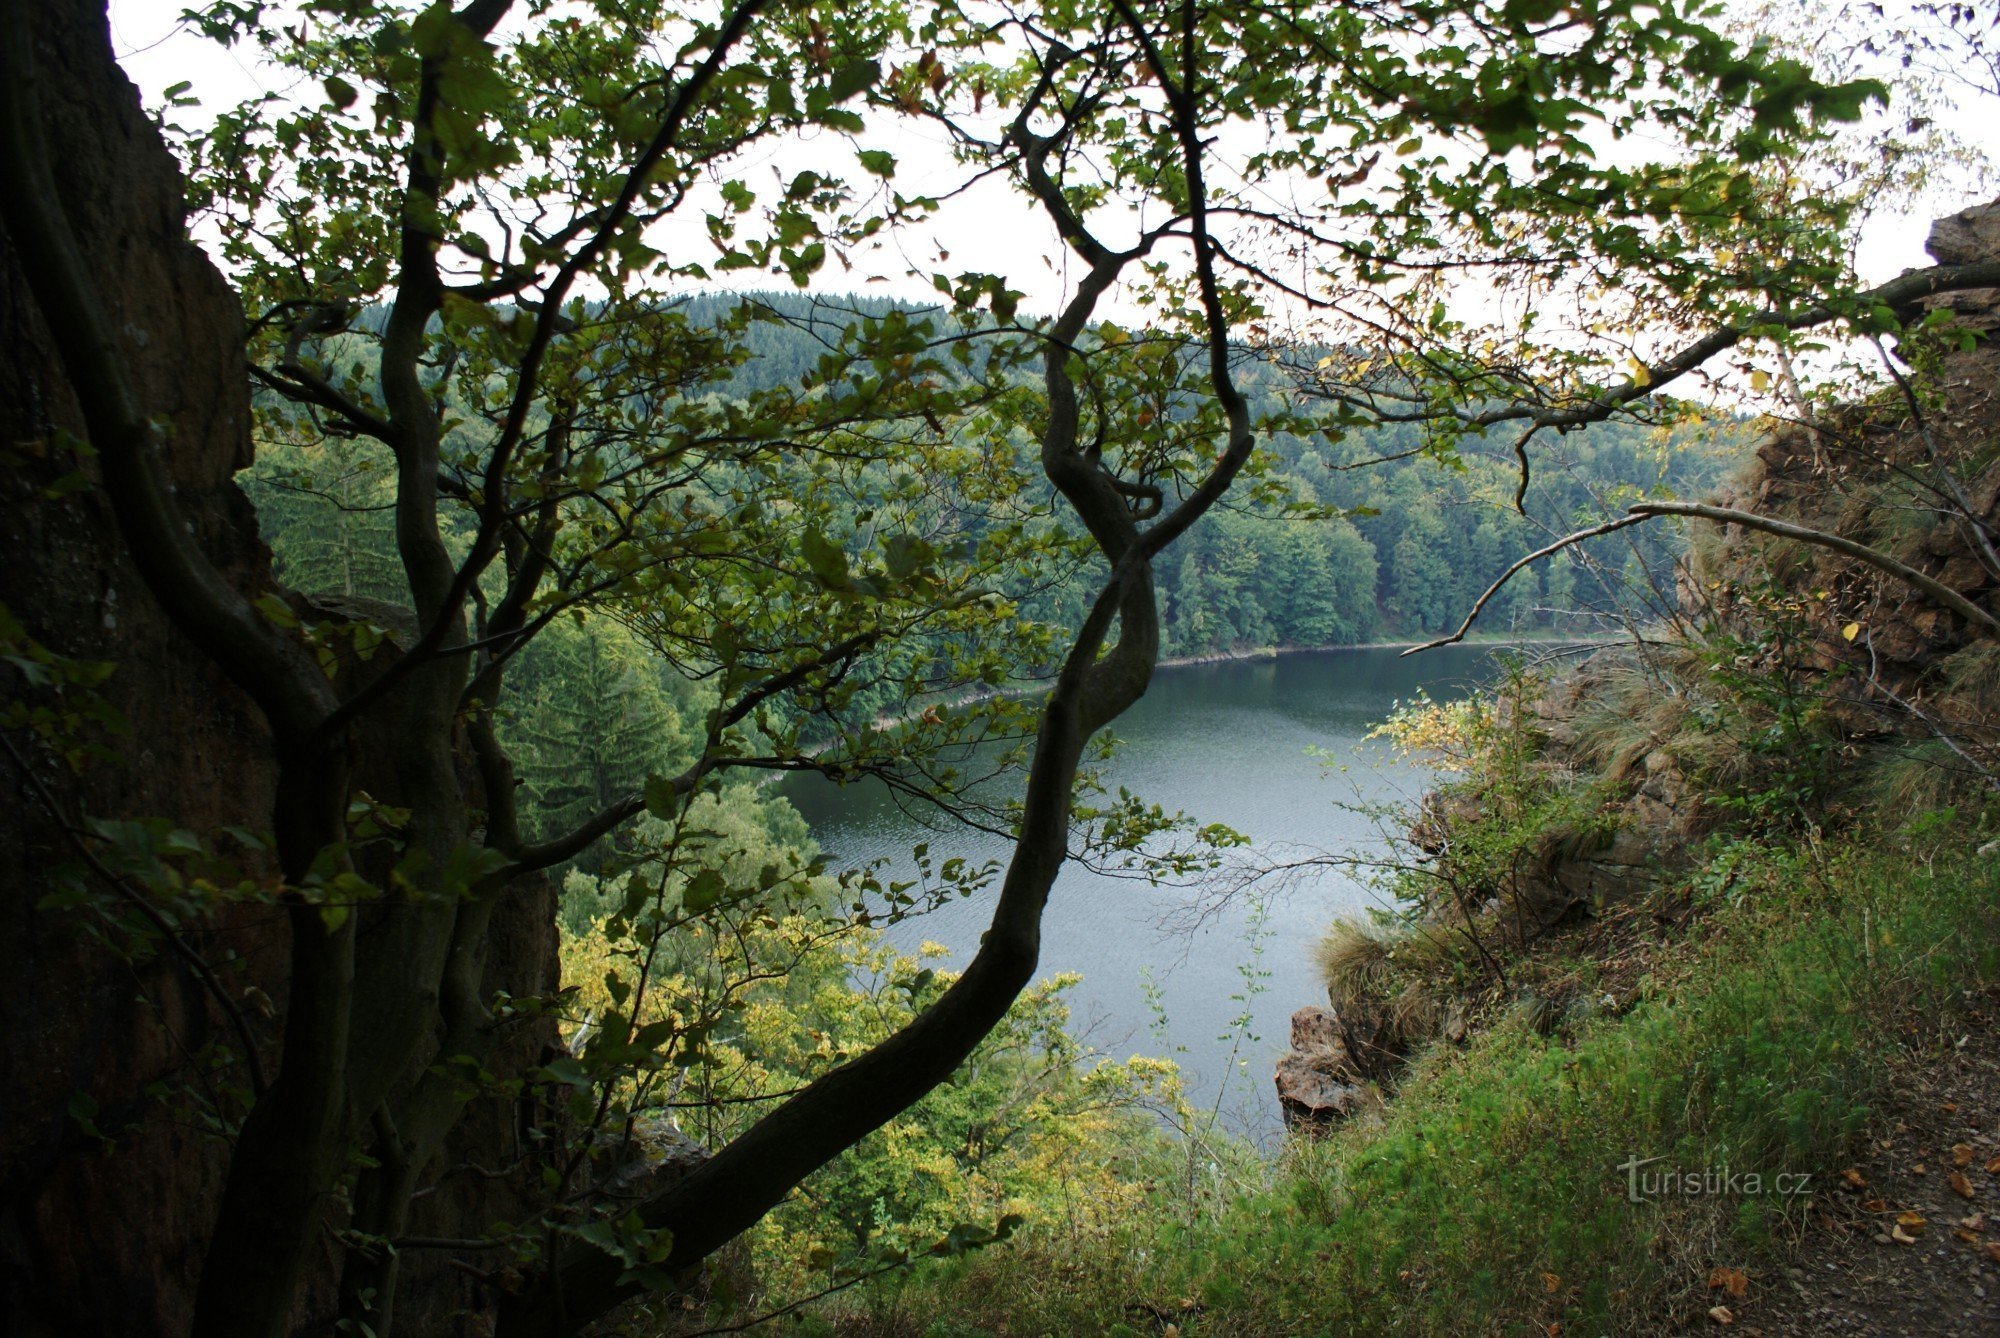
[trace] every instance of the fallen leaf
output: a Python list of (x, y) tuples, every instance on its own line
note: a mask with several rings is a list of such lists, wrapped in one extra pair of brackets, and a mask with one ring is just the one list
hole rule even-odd
[(1965, 1199), (1972, 1199), (1975, 1193), (1973, 1186), (1963, 1172), (1953, 1171), (1948, 1178), (1951, 1189)]
[(1545, 1334), (1550, 1338), (1560, 1338), (1562, 1330), (1560, 1323), (1556, 1322), (1550, 1322), (1545, 1327)]
[(1878, 1214), (1888, 1211), (1888, 1206), (1884, 1200), (1878, 1197), (1865, 1201), (1862, 1206), (1864, 1211), (1873, 1214)]
[(1713, 1289), (1724, 1289), (1732, 1298), (1741, 1298), (1746, 1295), (1749, 1284), (1749, 1280), (1744, 1272), (1735, 1268), (1717, 1267), (1710, 1270), (1708, 1277), (1708, 1288)]
[(1990, 1260), (1996, 1263), (2000, 1263), (2000, 1242), (1989, 1241), (1984, 1244), (1984, 1248)]
[(1974, 1158), (1974, 1151), (1970, 1145), (1964, 1143), (1954, 1144), (1951, 1150), (1954, 1165), (1960, 1167), (1968, 1165)]
[(1959, 1226), (1975, 1231), (1983, 1231), (1986, 1227), (1986, 1222), (1983, 1214), (1975, 1213), (1960, 1219)]
[(1927, 1220), (1920, 1214), (1911, 1210), (1906, 1210), (1897, 1214), (1896, 1221), (1898, 1225), (1913, 1231), (1919, 1231), (1927, 1224)]
[(1717, 1305), (1709, 1310), (1708, 1314), (1710, 1319), (1718, 1325), (1732, 1325), (1735, 1321), (1735, 1315), (1727, 1306)]
[(1957, 1103), (1948, 1101), (1941, 1104), (1940, 1108), (1942, 1112), (1949, 1114), (1957, 1113), (1958, 1107)]
[(1977, 1243), (1980, 1239), (1976, 1232), (1962, 1228), (1958, 1228), (1953, 1232), (1957, 1238), (1966, 1243)]
[(1909, 1245), (1915, 1244), (1917, 1238), (1913, 1235), (1906, 1232), (1900, 1225), (1892, 1226), (1890, 1234), (1892, 1240), (1898, 1243)]
[(1927, 1174), (1927, 1168), (1924, 1163), (1920, 1162), (1912, 1166), (1909, 1173), (1914, 1176), (1923, 1177)]
[(1541, 1279), (1546, 1292), (1552, 1294), (1560, 1290), (1562, 1283), (1560, 1276), (1549, 1272), (1542, 1272)]
[(2000, 1156), (1996, 1156), (1987, 1162), (1984, 1169), (1989, 1173), (2000, 1174)]
[(1866, 1177), (1856, 1168), (1848, 1168), (1841, 1173), (1843, 1179), (1850, 1187), (1857, 1188), (1864, 1187), (1867, 1183)]

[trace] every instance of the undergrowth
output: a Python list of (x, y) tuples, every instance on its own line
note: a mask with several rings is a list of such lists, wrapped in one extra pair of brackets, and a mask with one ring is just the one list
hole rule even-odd
[[(1690, 927), (1655, 947), (1627, 997), (1547, 1039), (1515, 1021), (1476, 1034), (1465, 1048), (1435, 1045), (1414, 1063), (1382, 1121), (1291, 1146), (1264, 1184), (1199, 1215), (1177, 1210), (1159, 1186), (1104, 1212), (1031, 1225), (1008, 1245), (877, 1285), (807, 1319), (808, 1328), (854, 1334), (1070, 1334), (1619, 1333), (1658, 1331), (1686, 1317), (1711, 1266), (1745, 1267), (1778, 1253), (1812, 1207), (1813, 1195), (1770, 1192), (1777, 1174), (1808, 1175), (1824, 1191), (1878, 1096), (1894, 1048), (1938, 1046), (1958, 998), (2000, 980), (2000, 869), (1971, 851), (1977, 840), (1947, 813), (1909, 824), (1900, 833), (1830, 847), (1807, 837), (1780, 849), (1741, 843), (1721, 848), (1682, 885), (1698, 912)], [(1630, 1200), (1630, 1159), (1654, 1157), (1647, 1170), (1756, 1172), (1766, 1191)]]

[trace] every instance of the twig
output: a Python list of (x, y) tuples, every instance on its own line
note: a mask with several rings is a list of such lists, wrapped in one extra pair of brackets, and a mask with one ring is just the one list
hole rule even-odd
[(1523, 569), (1576, 543), (1637, 524), (1649, 516), (1628, 514), (1572, 533), (1516, 561), (1480, 595), (1456, 632), (1441, 638), (1400, 651), (1400, 658), (1462, 641), (1486, 606), (1511, 579)]

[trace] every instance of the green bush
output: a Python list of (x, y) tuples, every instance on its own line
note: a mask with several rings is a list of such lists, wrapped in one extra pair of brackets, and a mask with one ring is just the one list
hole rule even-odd
[(1089, 1235), (1055, 1233), (1032, 1221), (1014, 1245), (928, 1272), (890, 1293), (848, 1302), (841, 1328), (859, 1332), (968, 1333), (1158, 1332), (1168, 1322), (1185, 1334), (1545, 1332), (1551, 1322), (1574, 1336), (1663, 1326), (1676, 1296), (1695, 1293), (1708, 1266), (1751, 1263), (1802, 1217), (1802, 1196), (1682, 1196), (1627, 1202), (1628, 1158), (1660, 1156), (1663, 1167), (1809, 1175), (1824, 1188), (1885, 1082), (1885, 1063), (1898, 1045), (1920, 1044), (1963, 992), (2000, 978), (2000, 877), (1949, 820), (1866, 847), (1762, 850), (1738, 844), (1724, 853), (1731, 896), (1716, 903), (1701, 939), (1660, 962), (1621, 1014), (1608, 1013), (1553, 1041), (1511, 1023), (1477, 1037), (1467, 1049), (1434, 1048), (1413, 1067), (1383, 1123), (1292, 1146), (1267, 1185), (1192, 1219), (1150, 1199)]

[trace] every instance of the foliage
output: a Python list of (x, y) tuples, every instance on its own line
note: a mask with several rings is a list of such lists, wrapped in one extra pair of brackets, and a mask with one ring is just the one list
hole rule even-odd
[[(1047, 1224), (1073, 1208), (1079, 1194), (1103, 1213), (1138, 1201), (1133, 1171), (1160, 1138), (1150, 1112), (1179, 1107), (1178, 1078), (1171, 1063), (1135, 1058), (1118, 1063), (1084, 1049), (1068, 1034), (1065, 996), (1075, 977), (1053, 977), (1028, 989), (950, 1081), (818, 1172), (750, 1237), (756, 1293), (738, 1299), (752, 1308), (769, 1308), (901, 1259), (956, 1251), (955, 1240), (981, 1243), (1023, 1221)], [(810, 878), (799, 910), (776, 918), (759, 910), (714, 908), (679, 926), (667, 951), (646, 962), (623, 951), (602, 920), (564, 937), (565, 977), (576, 982), (569, 1039), (586, 1074), (626, 1073), (617, 1108), (640, 1114), (655, 1141), (668, 1129), (710, 1148), (727, 1144), (768, 1103), (890, 1035), (951, 985), (956, 976), (926, 963), (945, 950), (928, 944), (915, 956), (894, 951), (875, 928), (828, 932), (822, 901), (834, 893), (828, 879)], [(669, 1041), (643, 1055), (602, 1044), (607, 1025), (617, 1035), (658, 1029)], [(752, 838), (718, 865), (788, 855)], [(616, 890), (596, 891), (572, 874), (571, 895), (616, 905)]]
[[(195, 1326), (268, 1333), (289, 1322), (337, 1194), (340, 1323), (388, 1328), (399, 1225), (473, 1102), (486, 1097), (558, 1114), (530, 1121), (539, 1198), (522, 1221), (492, 1224), (523, 1281), (491, 1296), (504, 1332), (565, 1330), (701, 1260), (775, 1209), (811, 1173), (946, 1085), (1033, 976), (1043, 907), (1078, 817), (1102, 819), (1091, 838), (1142, 851), (1164, 816), (1132, 797), (1085, 812), (1076, 803), (1090, 741), (1146, 690), (1170, 580), (1187, 607), (1182, 647), (1367, 626), (1366, 551), (1340, 528), (1174, 555), (1222, 505), (1275, 506), (1296, 492), (1262, 442), (1322, 442), (1338, 458), (1344, 432), (1385, 425), (1448, 469), (1476, 455), (1488, 429), (1512, 424), (1525, 508), (1529, 438), (1626, 414), (1687, 369), (1634, 343), (1723, 326), (1724, 344), (1785, 336), (1770, 307), (1893, 324), (1893, 303), (1853, 293), (1843, 243), (1850, 202), (1773, 198), (1757, 166), (1817, 141), (1884, 92), (1721, 37), (1705, 4), (306, 2), (282, 24), (260, 4), (215, 0), (193, 21), (290, 76), (182, 139), (199, 227), (249, 310), (260, 437), (325, 455), (312, 477), (275, 453), (257, 485), (303, 532), (286, 568), (337, 593), (349, 610), (239, 588), (214, 569), (160, 473), (157, 407), (141, 402), (44, 160), (31, 38), (2, 46), (5, 205), (135, 563), (173, 623), (254, 702), (269, 728), (275, 810), (268, 816), (290, 930), (283, 1060), (231, 1146)], [(973, 811), (953, 750), (978, 739), (1036, 737), (994, 923), (969, 968), (949, 985), (910, 974), (894, 1027), (862, 1008), (823, 1068), (791, 1019), (750, 1027), (755, 978), (880, 915), (996, 873), (948, 861), (912, 890), (761, 843), (731, 776), (810, 769)], [(824, 351), (795, 376), (742, 373), (762, 324), (784, 318), (681, 300), (725, 275), (805, 286), (879, 247), (907, 255), (911, 238), (976, 182), (991, 179), (1049, 236), (1072, 277), (1054, 311), (1026, 312), (1020, 274), (925, 274), (942, 300), (925, 311), (862, 305), (808, 321)], [(638, 1201), (598, 1193), (645, 1105), (730, 1045), (760, 1044), (817, 1074), (746, 1124), (697, 1172)], [(532, 942), (540, 873), (591, 856), (608, 908), (603, 999), (579, 1053), (523, 1067), (509, 1047), (571, 1002), (488, 979), (493, 945)], [(1377, 604), (1411, 627), (1441, 618), (1457, 530), (1432, 507), (1402, 507), (1385, 532), (1358, 502), (1333, 504), (1376, 551)], [(847, 1235), (925, 1211), (913, 1166), (850, 1179)], [(603, 706), (648, 735), (572, 774), (550, 763), (585, 737), (560, 708)], [(915, 117), (949, 145), (952, 170), (933, 195), (871, 135)], [(536, 643), (603, 703), (531, 695)], [(1027, 676), (1049, 691), (907, 712)], [(396, 571), (354, 508), (387, 505)], [(1474, 318), (1454, 285), (1476, 274), (1496, 299)], [(768, 155), (811, 155), (766, 185)]]
[[(1884, 1078), (1884, 1061), (1905, 1036), (1923, 1047), (1962, 997), (2000, 979), (1992, 935), (2000, 897), (1991, 862), (1971, 856), (1967, 835), (1945, 818), (1860, 847), (1735, 847), (1725, 856), (1736, 902), (1715, 914), (1700, 941), (1660, 962), (1618, 1011), (1548, 1040), (1516, 1024), (1478, 1035), (1466, 1050), (1437, 1049), (1406, 1078), (1382, 1126), (1295, 1145), (1272, 1185), (1189, 1227), (1155, 1206), (1083, 1241), (1030, 1229), (1004, 1253), (943, 1270), (896, 1298), (909, 1330), (933, 1333), (1143, 1331), (1133, 1301), (1189, 1334), (1342, 1330), (1442, 1334), (1561, 1325), (1565, 1332), (1624, 1332), (1657, 1327), (1674, 1297), (1701, 1293), (1709, 1269), (1765, 1259), (1831, 1182)], [(1767, 1190), (1781, 1171), (1812, 1176), (1806, 1195), (1628, 1200), (1626, 1159), (1662, 1156), (1661, 1167), (1758, 1171)]]
[(1367, 739), (1385, 739), (1399, 758), (1421, 763), (1447, 774), (1462, 774), (1485, 766), (1496, 748), (1499, 728), (1495, 707), (1487, 695), (1476, 691), (1440, 704), (1422, 692), (1413, 702), (1397, 702), (1386, 719), (1368, 732)]

